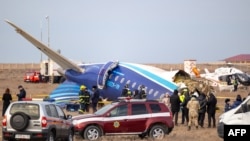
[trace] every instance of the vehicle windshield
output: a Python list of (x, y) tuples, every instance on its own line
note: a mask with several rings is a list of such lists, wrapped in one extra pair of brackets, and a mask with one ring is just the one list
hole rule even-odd
[(114, 103), (110, 103), (112, 104), (109, 104), (96, 111), (94, 114), (99, 115), (101, 115), (105, 113), (111, 109), (118, 104)]
[(31, 76), (35, 73), (32, 72), (26, 72), (26, 76)]

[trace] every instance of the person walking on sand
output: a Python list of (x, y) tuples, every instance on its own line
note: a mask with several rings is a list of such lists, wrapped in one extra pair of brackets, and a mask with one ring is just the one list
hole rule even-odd
[(2, 112), (2, 116), (4, 116), (5, 112), (7, 109), (12, 100), (12, 97), (10, 93), (10, 89), (8, 88), (6, 88), (5, 93), (4, 93), (2, 98), (3, 104)]
[(26, 92), (22, 85), (20, 85), (18, 86), (19, 92), (19, 94), (15, 95), (18, 97), (18, 101), (22, 101), (23, 98), (26, 98)]

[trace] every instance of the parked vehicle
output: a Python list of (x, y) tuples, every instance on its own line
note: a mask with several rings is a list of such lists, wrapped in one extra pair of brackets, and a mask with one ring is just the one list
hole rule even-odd
[(81, 137), (82, 139), (94, 141), (100, 139), (101, 136), (110, 135), (138, 135), (141, 139), (147, 136), (153, 139), (162, 139), (173, 130), (174, 124), (172, 118), (172, 114), (165, 104), (159, 102), (155, 100), (144, 100), (126, 99), (116, 102), (114, 102), (103, 107), (93, 114), (75, 116), (72, 118), (75, 132), (75, 137)]
[(65, 79), (62, 75), (58, 73), (59, 65), (52, 60), (50, 59), (46, 60), (43, 60), (40, 64), (40, 71), (43, 78), (45, 82), (56, 83), (62, 83)]
[(28, 71), (26, 72), (25, 73), (24, 78), (24, 82), (26, 82), (37, 83), (41, 81), (40, 78), (41, 80), (41, 76), (39, 75), (41, 75), (39, 71)]
[(219, 137), (224, 138), (224, 126), (227, 125), (250, 125), (250, 96), (248, 96), (240, 105), (235, 108), (228, 111), (219, 116), (219, 122), (217, 128), (217, 132)]
[(74, 137), (74, 130), (73, 125), (71, 121), (72, 116), (68, 115), (66, 116), (63, 110), (58, 106), (54, 104), (49, 102), (39, 101), (17, 101), (10, 104), (5, 113), (4, 117), (2, 121), (2, 140), (4, 141), (9, 140), (7, 141), (18, 140), (29, 140), (54, 141), (58, 139), (62, 139), (68, 141), (73, 141)]

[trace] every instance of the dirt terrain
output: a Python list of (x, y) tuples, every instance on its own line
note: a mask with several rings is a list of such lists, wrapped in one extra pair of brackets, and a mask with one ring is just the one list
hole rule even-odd
[[(49, 94), (50, 92), (58, 86), (58, 84), (42, 83), (29, 83), (23, 82), (23, 77), (25, 70), (21, 69), (17, 70), (12, 69), (10, 70), (0, 70), (0, 92), (3, 94), (6, 88), (10, 88), (13, 99), (16, 100), (16, 93), (18, 93), (18, 88), (17, 90), (18, 85), (23, 85), (27, 93), (27, 97), (38, 98), (42, 98)], [(193, 127), (191, 131), (187, 131), (187, 126), (179, 124), (180, 125), (175, 127), (171, 134), (167, 135), (165, 140), (178, 141), (208, 141), (206, 140), (213, 141), (223, 141), (223, 139), (219, 138), (217, 134), (216, 128), (207, 128), (207, 116), (206, 114), (205, 123), (205, 128), (199, 128), (198, 130)], [(218, 105), (219, 109), (216, 114), (217, 119), (218, 121), (218, 117), (223, 111), (224, 101), (226, 97), (230, 97), (232, 102), (234, 100), (237, 94), (241, 94), (243, 98), (244, 97), (248, 96), (247, 95), (250, 91), (245, 89), (240, 89), (239, 91), (235, 92), (216, 92), (216, 96), (218, 99)], [(122, 141), (125, 140), (129, 141), (130, 140), (141, 140), (138, 138), (133, 136), (131, 137), (126, 136), (122, 137), (104, 137), (104, 140), (114, 140), (114, 141), (118, 140)], [(71, 112), (67, 114), (77, 115), (78, 113), (75, 112)], [(1, 100), (0, 112), (2, 113), (2, 102)], [(179, 122), (180, 124), (181, 119), (179, 118)], [(181, 114), (182, 113), (179, 113), (180, 118)], [(1, 137), (1, 132), (0, 135)], [(143, 139), (146, 140), (148, 139)]]

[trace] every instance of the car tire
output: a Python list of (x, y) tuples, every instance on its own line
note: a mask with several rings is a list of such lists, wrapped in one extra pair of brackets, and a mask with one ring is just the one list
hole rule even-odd
[(69, 129), (69, 133), (67, 137), (66, 136), (65, 141), (74, 141), (74, 132), (73, 131)]
[(144, 133), (140, 134), (137, 136), (141, 139), (144, 139), (146, 136), (146, 134)]
[(154, 140), (156, 139), (159, 140), (157, 139), (161, 140), (164, 139), (165, 135), (165, 128), (163, 126), (159, 125), (156, 125), (152, 127), (149, 132), (149, 137)]
[(88, 126), (84, 131), (83, 135), (84, 133), (84, 139), (92, 141), (96, 141), (100, 139), (101, 135), (101, 133), (100, 129), (96, 126)]
[(47, 141), (55, 141), (55, 134), (51, 131), (50, 131), (46, 140)]
[(14, 113), (11, 117), (10, 122), (11, 127), (16, 130), (18, 131), (22, 131), (26, 129), (28, 127), (29, 123), (29, 118), (30, 120), (29, 116), (22, 112), (18, 112)]

